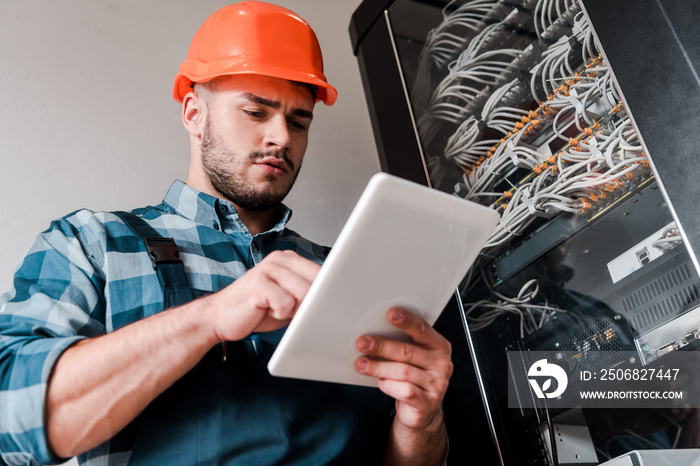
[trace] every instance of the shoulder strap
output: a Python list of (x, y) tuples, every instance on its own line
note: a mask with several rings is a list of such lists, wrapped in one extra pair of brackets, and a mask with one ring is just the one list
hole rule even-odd
[(179, 257), (179, 251), (173, 239), (164, 237), (140, 217), (131, 213), (122, 211), (118, 211), (113, 213), (121, 218), (124, 222), (142, 241), (145, 245), (154, 267), (165, 292), (168, 288), (190, 288), (185, 272), (183, 263)]

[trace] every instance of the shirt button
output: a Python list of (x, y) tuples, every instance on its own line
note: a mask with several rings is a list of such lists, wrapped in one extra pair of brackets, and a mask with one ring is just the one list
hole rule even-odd
[(217, 222), (213, 222), (213, 228), (217, 230), (219, 230), (219, 224)]
[(227, 206), (222, 204), (218, 204), (218, 209), (220, 213), (226, 213), (228, 211), (228, 207)]

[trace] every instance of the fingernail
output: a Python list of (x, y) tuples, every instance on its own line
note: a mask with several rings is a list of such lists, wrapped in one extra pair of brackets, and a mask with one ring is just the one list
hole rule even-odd
[(402, 309), (396, 308), (395, 307), (392, 311), (391, 317), (392, 321), (396, 323), (400, 323), (405, 320), (405, 313)]
[(367, 369), (369, 364), (367, 358), (359, 358), (356, 363), (357, 370), (360, 372), (366, 372)]
[(372, 346), (372, 341), (370, 338), (366, 337), (361, 337), (358, 341), (358, 349), (361, 351), (366, 352), (370, 350)]

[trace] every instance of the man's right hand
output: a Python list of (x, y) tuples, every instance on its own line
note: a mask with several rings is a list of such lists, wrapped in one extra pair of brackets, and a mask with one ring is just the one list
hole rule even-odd
[(272, 331), (288, 325), (320, 269), (320, 265), (302, 257), (293, 251), (273, 251), (258, 264), (226, 288), (202, 299), (206, 307), (211, 313), (211, 321), (214, 326), (214, 331), (220, 341), (234, 341), (244, 338), (252, 333)]
[(68, 458), (93, 448), (109, 439), (131, 422), (150, 402), (196, 365), (207, 352), (219, 342), (239, 340), (254, 332), (272, 331), (289, 324), (321, 266), (290, 251), (275, 251), (225, 289), (205, 297), (136, 322), (100, 337), (83, 340), (66, 350), (57, 361), (47, 390), (46, 419), (49, 446), (56, 455)]

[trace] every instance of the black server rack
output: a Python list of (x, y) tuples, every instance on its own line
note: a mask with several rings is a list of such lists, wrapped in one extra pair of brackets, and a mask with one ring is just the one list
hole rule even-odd
[[(700, 19), (700, 2), (692, 0), (364, 0), (355, 11), (350, 26), (350, 37), (360, 68), (382, 170), (488, 206), (501, 213), (501, 221), (437, 325), (453, 342), (456, 373), (446, 401), (451, 463), (502, 464), (506, 465), (599, 464), (634, 450), (659, 450), (671, 458), (675, 451), (700, 448), (700, 411), (693, 402), (637, 409), (620, 401), (557, 405), (552, 399), (513, 403), (531, 397), (511, 382), (526, 370), (514, 367), (523, 354), (546, 354), (563, 360), (578, 373), (637, 374), (662, 368), (682, 355), (689, 373), (700, 369), (691, 359), (700, 339), (700, 279), (697, 253), (700, 249), (700, 220), (695, 207), (700, 168), (697, 155), (700, 145), (700, 38), (696, 25)], [(569, 379), (570, 388), (581, 382)], [(630, 380), (617, 384), (629, 388)]]

